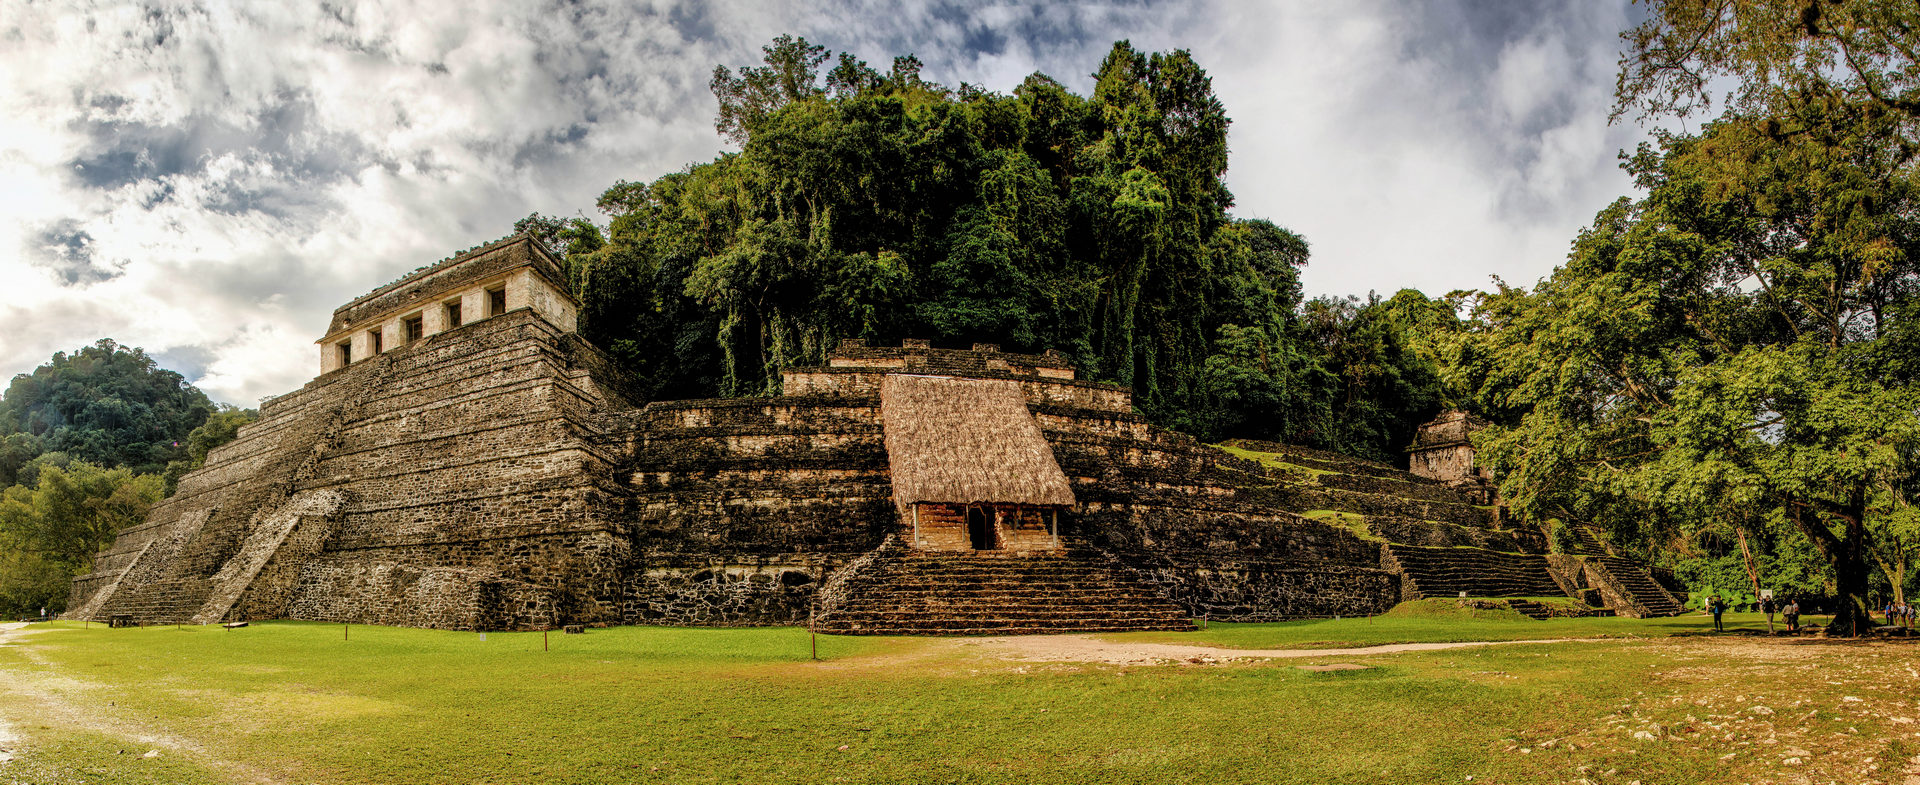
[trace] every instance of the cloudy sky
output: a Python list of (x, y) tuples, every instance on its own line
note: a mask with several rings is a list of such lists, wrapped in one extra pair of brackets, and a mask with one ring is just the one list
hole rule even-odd
[(1240, 217), (1265, 217), (1305, 235), (1314, 250), (1304, 278), (1310, 295), (1487, 287), (1491, 276), (1528, 285), (1560, 263), (1576, 230), (1631, 185), (1615, 160), (1643, 131), (1606, 120), (1619, 42), (1635, 11), (1625, 0), (1502, 0), (1081, 2), (1046, 5), (863, 0), (800, 2), (641, 0), (265, 3), (0, 1), (0, 380), (104, 336), (144, 348), (219, 400), (242, 405), (298, 387), (317, 372), (316, 341), (334, 307), (411, 269), (505, 234), (528, 212), (591, 216), (595, 196), (616, 179), (649, 180), (720, 153), (706, 81), (714, 65), (756, 63), (759, 45), (786, 31), (879, 64), (902, 52), (919, 55), (931, 80), (1008, 91), (1037, 69), (1084, 93), (1103, 53), (1121, 37), (1146, 50), (1189, 49), (1209, 72), (1232, 120), (1230, 179)]

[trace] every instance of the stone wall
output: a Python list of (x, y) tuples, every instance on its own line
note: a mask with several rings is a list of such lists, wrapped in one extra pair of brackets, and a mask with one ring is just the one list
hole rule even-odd
[(626, 580), (621, 618), (628, 623), (730, 625), (798, 623), (806, 619), (813, 592), (833, 569), (876, 547), (897, 525), (879, 422), (878, 401), (846, 397), (794, 395), (777, 398), (660, 403), (603, 418), (601, 442), (627, 452), (621, 469), (633, 493), (627, 513), (635, 561)]

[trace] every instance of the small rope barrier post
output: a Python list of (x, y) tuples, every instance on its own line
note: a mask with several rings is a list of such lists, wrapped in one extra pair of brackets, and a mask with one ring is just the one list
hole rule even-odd
[(343, 641), (348, 640), (349, 636), (349, 624), (343, 621)]
[(543, 651), (550, 651), (549, 642), (550, 627), (543, 629)]
[(817, 598), (810, 598), (809, 605), (808, 628), (810, 636), (810, 658), (814, 661), (819, 661), (817, 643), (817, 632), (815, 628), (814, 619), (815, 611), (817, 607)]

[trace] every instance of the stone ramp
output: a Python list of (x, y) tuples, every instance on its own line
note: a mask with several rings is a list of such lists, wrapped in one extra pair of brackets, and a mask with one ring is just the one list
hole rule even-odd
[(816, 631), (834, 634), (895, 635), (993, 635), (1195, 629), (1184, 610), (1162, 596), (1156, 586), (1126, 572), (1092, 549), (1077, 547), (1055, 555), (1013, 555), (986, 551), (966, 553), (917, 551), (885, 546), (858, 564), (855, 573), (837, 584), (831, 607), (823, 609), (812, 624)]
[(303, 564), (319, 552), (329, 531), (330, 519), (342, 508), (343, 498), (337, 490), (321, 490), (295, 495), (288, 503), (257, 518), (239, 552), (229, 559), (214, 579), (206, 600), (191, 619), (192, 623), (205, 624), (226, 620), (245, 593), (255, 592), (255, 605), (268, 609), (284, 608)]
[(1403, 599), (1426, 597), (1458, 597), (1463, 592), (1470, 597), (1564, 596), (1565, 592), (1554, 579), (1543, 555), (1508, 553), (1467, 547), (1439, 548), (1388, 544), (1386, 548), (1388, 565), (1397, 567), (1411, 591), (1403, 592)]

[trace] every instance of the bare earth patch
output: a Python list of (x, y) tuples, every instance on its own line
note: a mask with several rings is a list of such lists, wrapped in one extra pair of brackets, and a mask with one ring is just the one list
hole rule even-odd
[[(32, 706), (33, 722), (48, 727), (90, 731), (126, 741), (126, 753), (151, 759), (163, 755), (182, 756), (227, 774), (233, 782), (273, 785), (287, 781), (251, 766), (218, 758), (194, 741), (161, 731), (120, 709), (103, 687), (67, 677), (25, 673), (0, 666), (0, 697), (11, 697), (14, 704)], [(29, 741), (9, 732), (6, 721), (0, 717), (0, 766), (13, 759)], [(40, 632), (26, 629), (28, 625), (21, 623), (0, 624), (0, 645)]]
[(1176, 664), (1201, 664), (1236, 661), (1377, 655), (1476, 647), (1571, 642), (1588, 639), (1561, 639), (1478, 642), (1413, 643), (1350, 648), (1286, 649), (1236, 649), (1191, 645), (1119, 642), (1078, 635), (1045, 635), (1000, 637), (958, 641), (957, 646), (981, 646), (984, 653), (1012, 660), (1032, 662), (1077, 662), (1125, 665)]
[[(1665, 663), (1649, 665), (1653, 690), (1642, 691), (1586, 727), (1556, 739), (1509, 739), (1507, 753), (1521, 754), (1558, 744), (1583, 749), (1594, 759), (1657, 755), (1674, 746), (1711, 753), (1723, 764), (1727, 781), (1772, 785), (1812, 785), (1822, 783), (1920, 784), (1920, 693), (1911, 686), (1920, 680), (1920, 650), (1910, 643), (1807, 641), (1728, 638), (1692, 638), (1642, 643)], [(1580, 766), (1573, 782), (1586, 785), (1619, 781), (1611, 767)]]

